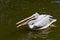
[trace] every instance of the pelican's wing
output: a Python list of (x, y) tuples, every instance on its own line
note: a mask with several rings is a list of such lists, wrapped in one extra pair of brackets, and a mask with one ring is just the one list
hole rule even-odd
[(52, 21), (48, 24), (45, 26), (41, 28), (38, 29), (44, 29), (48, 28), (51, 24), (57, 21), (56, 19), (52, 19), (54, 20)]

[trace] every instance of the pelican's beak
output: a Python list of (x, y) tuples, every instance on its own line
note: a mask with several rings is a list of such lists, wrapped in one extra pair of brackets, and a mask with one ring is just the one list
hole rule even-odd
[(25, 18), (25, 19), (20, 21), (16, 23), (17, 27), (17, 28), (24, 25), (29, 24), (27, 23), (33, 19), (35, 19), (35, 17), (33, 16), (29, 16), (31, 17)]

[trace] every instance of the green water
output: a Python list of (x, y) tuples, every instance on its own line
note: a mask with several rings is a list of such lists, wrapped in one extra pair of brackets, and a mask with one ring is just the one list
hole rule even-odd
[[(60, 40), (60, 26), (59, 28), (60, 24), (60, 3), (56, 2), (51, 2), (55, 0), (0, 0), (0, 40)], [(49, 28), (45, 30), (37, 31), (32, 30), (28, 28), (28, 25), (23, 26), (17, 29), (16, 26), (16, 22), (17, 22), (25, 18), (30, 16), (36, 12), (38, 12), (40, 14), (49, 14), (53, 16), (54, 16), (54, 18), (58, 19), (56, 20), (58, 21), (53, 24), (57, 27), (53, 28)]]

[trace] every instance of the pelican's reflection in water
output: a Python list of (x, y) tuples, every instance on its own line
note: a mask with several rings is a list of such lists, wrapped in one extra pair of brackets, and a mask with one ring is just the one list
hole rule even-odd
[(27, 34), (27, 39), (25, 40), (30, 40), (37, 39), (35, 40), (41, 39), (45, 39), (50, 40), (52, 39), (48, 39), (48, 34), (53, 31), (49, 30), (51, 29), (49, 27), (48, 29), (39, 31), (29, 31)]
[(16, 38), (17, 36), (17, 40), (52, 40), (54, 39), (50, 37), (50, 34), (54, 31), (50, 29), (52, 28), (48, 28), (44, 30), (31, 30), (29, 29), (25, 30), (21, 30), (24, 32), (18, 31), (20, 32), (17, 32)]

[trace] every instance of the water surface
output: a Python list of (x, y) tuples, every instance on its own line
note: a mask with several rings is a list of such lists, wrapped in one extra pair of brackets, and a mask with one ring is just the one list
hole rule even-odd
[[(59, 4), (57, 0), (0, 0), (0, 40), (60, 40), (60, 26), (59, 28), (60, 24), (60, 2)], [(54, 16), (54, 18), (58, 19), (56, 20), (58, 21), (53, 24), (57, 27), (53, 28), (49, 28), (45, 30), (42, 30), (38, 31), (32, 30), (28, 28), (28, 25), (23, 26), (17, 29), (16, 26), (16, 22), (17, 22), (25, 18), (30, 16), (36, 12), (38, 12), (40, 14), (49, 14), (53, 16)], [(57, 2), (56, 3), (56, 1), (57, 1)]]

